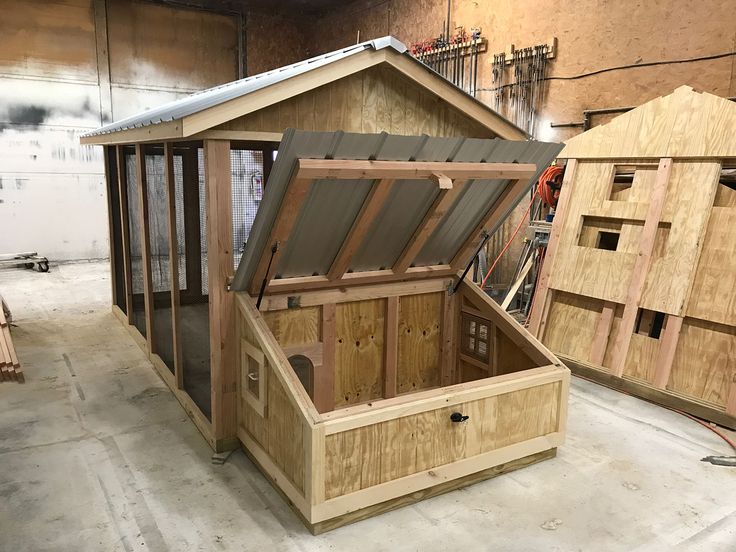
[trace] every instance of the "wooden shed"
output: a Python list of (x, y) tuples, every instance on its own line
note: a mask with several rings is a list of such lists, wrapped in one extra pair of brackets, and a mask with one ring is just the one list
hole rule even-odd
[(223, 451), (241, 444), (314, 532), (320, 531), (549, 457), (563, 440), (570, 371), (462, 275), (486, 235), (497, 228), (562, 146), (523, 140), (523, 132), (410, 57), (393, 39), (362, 44), (286, 68), (213, 89), (101, 129), (82, 140), (105, 145), (110, 214), (114, 312), (129, 329), (213, 448)]
[(568, 160), (561, 194), (529, 329), (576, 372), (604, 383), (736, 429), (736, 159), (736, 103), (683, 86), (667, 96), (656, 99), (570, 140), (559, 157)]

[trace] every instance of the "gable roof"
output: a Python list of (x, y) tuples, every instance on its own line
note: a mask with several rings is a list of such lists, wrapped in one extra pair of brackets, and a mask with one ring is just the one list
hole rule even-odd
[(694, 91), (690, 86), (681, 86), (667, 96), (659, 97), (615, 118), (608, 123), (594, 128), (568, 140), (559, 157), (567, 159), (620, 158), (706, 157), (711, 158), (736, 157), (736, 103), (712, 94)]
[(280, 102), (333, 81), (382, 63), (387, 63), (408, 77), (454, 105), (468, 116), (476, 120), (499, 137), (507, 139), (528, 139), (529, 135), (499, 114), (410, 55), (405, 45), (392, 36), (365, 42), (290, 65), (211, 88), (115, 122), (81, 136), (82, 144), (128, 143), (190, 137), (225, 122)]

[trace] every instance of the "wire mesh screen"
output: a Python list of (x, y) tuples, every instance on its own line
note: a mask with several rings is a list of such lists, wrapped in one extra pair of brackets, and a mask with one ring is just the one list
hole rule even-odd
[(176, 228), (178, 263), (178, 282), (180, 290), (186, 289), (186, 258), (185, 249), (186, 245), (185, 238), (184, 205), (183, 178), (183, 161), (181, 155), (176, 155), (173, 157), (174, 177), (174, 193)]
[(234, 268), (237, 268), (243, 253), (245, 244), (248, 239), (255, 217), (263, 196), (263, 152), (254, 150), (231, 150), (232, 206), (233, 253)]
[(208, 280), (207, 257), (207, 226), (206, 203), (205, 173), (204, 170), (204, 153), (202, 148), (198, 148), (198, 171), (199, 203), (200, 232), (201, 254), (201, 291), (203, 296), (208, 296)]
[(143, 268), (142, 255), (140, 202), (136, 172), (137, 165), (135, 155), (126, 154), (125, 158), (129, 228), (131, 278), (133, 297), (133, 323), (143, 336), (146, 336), (145, 308), (143, 297)]
[(168, 218), (168, 198), (164, 173), (164, 159), (162, 155), (146, 155), (146, 175), (149, 225), (151, 270), (153, 292), (170, 291), (171, 274), (170, 270)]

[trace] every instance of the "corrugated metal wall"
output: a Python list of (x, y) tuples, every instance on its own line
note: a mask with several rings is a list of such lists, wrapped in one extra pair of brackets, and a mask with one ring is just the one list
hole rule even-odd
[(0, 0), (0, 158), (0, 253), (34, 250), (55, 260), (108, 257), (109, 253), (102, 148), (79, 146), (78, 135), (113, 119), (118, 119), (196, 91), (238, 78), (239, 62), (239, 17), (128, 0), (35, 0), (31, 2)]

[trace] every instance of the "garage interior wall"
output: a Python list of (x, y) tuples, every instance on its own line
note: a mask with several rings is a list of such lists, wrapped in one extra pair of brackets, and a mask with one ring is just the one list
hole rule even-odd
[(56, 261), (109, 257), (107, 216), (102, 149), (79, 145), (79, 135), (114, 119), (119, 119), (210, 86), (239, 78), (240, 17), (232, 13), (219, 13), (132, 0), (35, 0), (31, 2), (0, 0), (0, 36), (4, 37), (0, 49), (0, 218), (4, 231), (0, 233), (0, 253), (35, 251)]
[[(563, 141), (581, 132), (581, 128), (550, 128), (549, 124), (582, 121), (584, 110), (638, 105), (667, 94), (683, 84), (724, 97), (736, 96), (736, 55), (694, 62), (641, 66), (645, 63), (712, 56), (736, 51), (736, 30), (733, 25), (733, 3), (719, 0), (676, 0), (666, 2), (605, 3), (594, 0), (504, 0), (496, 2), (473, 0), (452, 0), (451, 26), (480, 27), (489, 49), (479, 57), (478, 78), (479, 100), (494, 106), (494, 92), (486, 90), (494, 86), (491, 69), (494, 53), (508, 51), (511, 44), (519, 48), (545, 42), (555, 36), (558, 40), (558, 55), (550, 61), (548, 76), (575, 76), (615, 66), (632, 67), (574, 79), (548, 81), (540, 107), (540, 115), (535, 138), (546, 141)], [(355, 42), (359, 35), (361, 41), (391, 34), (406, 44), (439, 36), (447, 18), (447, 0), (358, 0), (332, 9), (321, 18), (303, 21), (301, 39), (306, 38), (305, 49), (309, 55), (317, 55)], [(523, 243), (519, 235), (502, 260), (491, 281), (502, 284), (510, 280)], [(528, 204), (523, 202), (492, 240), (491, 250), (499, 251), (518, 224)], [(593, 116), (593, 126), (607, 122), (616, 115)], [(261, 69), (275, 68), (263, 59)], [(514, 77), (507, 70), (505, 83)]]

